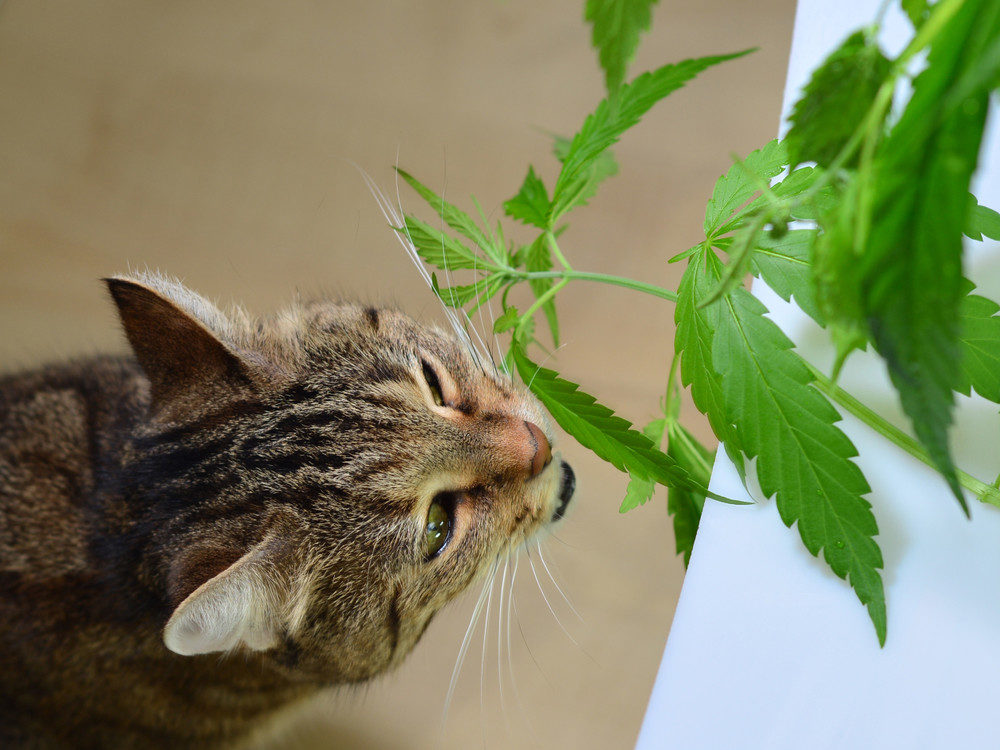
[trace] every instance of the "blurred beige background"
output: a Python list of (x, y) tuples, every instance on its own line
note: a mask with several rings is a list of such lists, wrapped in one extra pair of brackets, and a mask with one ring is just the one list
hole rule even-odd
[[(0, 6), (0, 364), (7, 371), (50, 359), (125, 348), (98, 277), (130, 268), (160, 268), (223, 303), (238, 302), (263, 313), (301, 290), (392, 302), (425, 319), (439, 317), (436, 303), (402, 253), (349, 159), (391, 190), (395, 161), (467, 208), (473, 192), (493, 218), (520, 183), (529, 161), (551, 182), (557, 170), (542, 129), (571, 135), (602, 95), (602, 80), (579, 3), (518, 0), (429, 1), (211, 0), (9, 0)], [(648, 506), (619, 517), (625, 479), (575, 445), (563, 445), (580, 478), (574, 509), (543, 549), (583, 621), (575, 617), (544, 575), (541, 584), (573, 641), (551, 615), (526, 564), (519, 567), (509, 672), (506, 645), (498, 668), (495, 604), (486, 641), (478, 630), (442, 731), (444, 699), (475, 595), (443, 611), (402, 670), (373, 685), (327, 696), (289, 722), (268, 747), (411, 748), (632, 747), (647, 702), (683, 576), (661, 491)], [(775, 135), (793, 17), (794, 0), (662, 0), (632, 72), (688, 57), (760, 46), (755, 55), (708, 72), (656, 108), (616, 149), (622, 171), (572, 221), (561, 245), (577, 268), (641, 278), (675, 288), (679, 269), (664, 260), (697, 241), (706, 199), (733, 152), (746, 153)], [(672, 306), (617, 289), (576, 284), (560, 297), (565, 346), (559, 353), (558, 368), (631, 420), (642, 423), (655, 416), (672, 346)], [(427, 215), (411, 192), (403, 190), (402, 203)], [(702, 437), (711, 437), (689, 408), (685, 414)]]

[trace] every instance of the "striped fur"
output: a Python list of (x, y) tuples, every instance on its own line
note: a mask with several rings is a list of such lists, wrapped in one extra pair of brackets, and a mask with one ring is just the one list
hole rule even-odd
[[(538, 404), (503, 375), (482, 366), (463, 344), (394, 310), (319, 301), (258, 321), (239, 311), (226, 314), (179, 284), (159, 277), (143, 276), (108, 280), (136, 359), (100, 358), (0, 378), (0, 747), (220, 747), (238, 740), (283, 707), (326, 686), (363, 682), (398, 665), (418, 641), (436, 611), (485, 571), (503, 553), (561, 514), (572, 488), (564, 462), (553, 461), (535, 475), (539, 445), (527, 423), (540, 426), (550, 444), (552, 431)], [(428, 561), (422, 543), (429, 504), (441, 492), (454, 499), (455, 530), (442, 555)], [(426, 362), (438, 373), (448, 406), (435, 406), (422, 370)]]

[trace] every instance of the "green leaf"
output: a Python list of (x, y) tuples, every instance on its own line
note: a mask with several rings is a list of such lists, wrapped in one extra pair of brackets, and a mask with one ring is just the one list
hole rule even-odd
[(736, 286), (742, 284), (751, 267), (754, 247), (758, 239), (763, 236), (762, 230), (769, 216), (765, 213), (758, 213), (750, 218), (737, 229), (732, 241), (725, 246), (730, 262), (726, 267), (720, 282), (698, 306), (704, 307), (730, 293)]
[(509, 216), (530, 225), (545, 229), (550, 203), (547, 191), (544, 184), (530, 165), (527, 174), (518, 193), (503, 204), (505, 213)]
[(859, 258), (863, 313), (878, 352), (886, 360), (891, 379), (918, 438), (968, 514), (949, 449), (948, 436), (953, 404), (952, 387), (960, 379), (959, 308), (962, 296), (961, 237), (968, 220), (968, 186), (977, 161), (986, 116), (988, 91), (982, 90), (949, 107), (949, 100), (967, 70), (975, 67), (983, 48), (1000, 34), (1000, 5), (992, 0), (967, 0), (936, 36), (928, 55), (928, 66), (914, 81), (913, 96), (876, 156), (873, 217), (865, 251)]
[(585, 175), (588, 168), (600, 154), (615, 143), (625, 131), (637, 123), (654, 104), (682, 86), (705, 69), (725, 61), (747, 54), (750, 50), (732, 54), (704, 57), (666, 66), (643, 74), (619, 89), (615, 102), (605, 98), (585, 120), (579, 132), (573, 137), (555, 185), (548, 224), (551, 228), (564, 213), (579, 203), (581, 191), (586, 184)]
[(1000, 213), (988, 207), (980, 205), (973, 194), (969, 193), (969, 213), (963, 233), (970, 238), (981, 242), (984, 237), (995, 240), (1000, 241)]
[[(961, 365), (960, 378), (955, 390), (967, 396), (974, 390), (981, 396), (995, 403), (1000, 403), (1000, 315), (1000, 305), (990, 299), (970, 293), (963, 298), (961, 308)], [(966, 282), (968, 288), (971, 292), (972, 282)]]
[(827, 183), (813, 194), (808, 201), (803, 201), (804, 195), (825, 172), (821, 168), (801, 167), (792, 172), (781, 181), (772, 185), (772, 192), (777, 198), (791, 200), (790, 213), (793, 219), (816, 220), (836, 209), (838, 197), (836, 186)]
[(745, 477), (742, 442), (732, 422), (727, 416), (724, 403), (721, 379), (712, 362), (712, 344), (714, 333), (719, 327), (719, 305), (702, 308), (698, 305), (710, 288), (703, 285), (704, 275), (697, 270), (704, 265), (705, 248), (700, 253), (692, 258), (680, 282), (675, 312), (675, 351), (681, 358), (681, 384), (690, 388), (693, 401), (698, 410), (707, 416), (714, 433), (723, 444), (727, 453), (742, 477)]
[(631, 423), (617, 416), (608, 408), (596, 402), (595, 398), (579, 390), (579, 386), (560, 377), (553, 371), (535, 364), (527, 356), (521, 343), (515, 340), (512, 345), (513, 360), (520, 376), (561, 427), (581, 444), (620, 470), (643, 480), (655, 482), (669, 487), (678, 486), (705, 493), (714, 499), (737, 504), (744, 504), (716, 495), (695, 480), (671, 458), (657, 448), (643, 433), (631, 428)]
[(930, 8), (928, 0), (902, 0), (902, 8), (905, 13), (916, 30), (919, 30), (930, 14)]
[[(875, 99), (877, 93), (893, 66), (872, 38), (863, 30), (851, 35), (814, 71), (790, 117), (791, 126), (785, 139), (790, 161), (793, 165), (812, 160), (822, 166), (830, 166), (864, 119)], [(843, 166), (851, 166), (852, 161)]]
[(735, 228), (739, 223), (732, 221), (738, 209), (744, 208), (736, 216), (742, 216), (755, 201), (748, 203), (759, 189), (759, 182), (750, 177), (755, 174), (761, 181), (766, 182), (779, 174), (787, 163), (787, 152), (782, 142), (772, 140), (760, 149), (752, 152), (743, 160), (732, 165), (726, 174), (719, 178), (714, 187), (712, 196), (707, 205), (704, 226), (706, 237), (713, 238)]
[[(630, 473), (625, 497), (619, 509), (619, 513), (625, 513), (648, 502), (654, 492), (656, 485), (655, 481), (643, 479)], [(668, 420), (663, 417), (650, 422), (642, 428), (642, 432), (656, 447), (660, 447)]]
[[(682, 488), (670, 488), (668, 492), (668, 513), (672, 515), (676, 550), (677, 554), (683, 555), (684, 565), (688, 566), (705, 500), (704, 495)], [(693, 476), (699, 478), (707, 487), (714, 459), (714, 451), (710, 451), (698, 442), (694, 436), (676, 421), (672, 421), (669, 426), (667, 454), (673, 458)]]
[(592, 44), (599, 52), (600, 63), (605, 72), (606, 87), (609, 94), (614, 95), (624, 81), (628, 66), (632, 61), (638, 46), (640, 34), (648, 30), (651, 22), (651, 8), (658, 0), (587, 0), (584, 19), (593, 24)]
[[(572, 207), (578, 207), (586, 204), (597, 192), (600, 185), (605, 179), (617, 175), (619, 168), (612, 149), (607, 149), (595, 158), (580, 174), (575, 183), (569, 190), (574, 196)], [(553, 136), (553, 153), (560, 162), (564, 162), (571, 144), (570, 140), (561, 136)]]
[(439, 286), (437, 275), (432, 273), (431, 279), (433, 291), (447, 306), (458, 309), (462, 308), (470, 302), (482, 296), (481, 303), (493, 297), (502, 287), (506, 280), (502, 275), (494, 275), (467, 285), (455, 285), (443, 288)]
[(476, 246), (481, 249), (495, 262), (503, 262), (506, 252), (502, 244), (498, 246), (488, 234), (481, 230), (467, 214), (432, 191), (404, 170), (397, 168), (397, 172), (432, 208), (454, 231), (467, 238)]
[(465, 245), (414, 217), (407, 215), (405, 219), (405, 228), (397, 230), (409, 239), (425, 262), (439, 269), (450, 271), (461, 269), (483, 268), (485, 264), (484, 260), (480, 259)]
[(508, 307), (494, 322), (493, 329), (494, 333), (502, 333), (514, 327), (517, 323), (519, 319), (518, 310), (514, 307)]
[(829, 331), (837, 352), (834, 367), (834, 377), (838, 374), (848, 354), (867, 345), (868, 331), (862, 312), (861, 285), (858, 274), (860, 252), (856, 247), (856, 236), (858, 205), (861, 193), (858, 179), (845, 179), (840, 184), (831, 208), (820, 215), (821, 230), (813, 246), (813, 266), (812, 279), (818, 307)]
[[(710, 326), (704, 333), (711, 345), (713, 370), (721, 375), (721, 402), (712, 402), (712, 410), (724, 409), (724, 413), (709, 413), (709, 418), (734, 424), (740, 446), (749, 458), (756, 458), (756, 473), (764, 495), (774, 496), (781, 519), (789, 527), (796, 522), (805, 547), (815, 556), (820, 553), (837, 576), (847, 578), (869, 613), (880, 642), (884, 644), (886, 629), (885, 597), (879, 570), (884, 562), (874, 538), (879, 532), (869, 504), (863, 496), (871, 490), (859, 468), (851, 460), (857, 453), (849, 439), (835, 425), (840, 416), (819, 391), (810, 386), (812, 375), (779, 328), (765, 316), (766, 307), (741, 287), (703, 311)], [(680, 286), (687, 289), (685, 296), (700, 297), (720, 281), (721, 263), (712, 252), (690, 263)]]
[(815, 300), (812, 278), (812, 250), (818, 230), (809, 229), (789, 230), (781, 237), (776, 239), (764, 234), (759, 237), (751, 259), (751, 272), (756, 276), (762, 278), (767, 285), (785, 301), (790, 301), (794, 297), (796, 304), (820, 325), (824, 325), (824, 318)]

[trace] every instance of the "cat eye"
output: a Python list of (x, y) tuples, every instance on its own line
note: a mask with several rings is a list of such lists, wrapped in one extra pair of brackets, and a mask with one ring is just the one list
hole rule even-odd
[(453, 522), (453, 503), (447, 503), (444, 496), (438, 496), (432, 502), (428, 514), (424, 535), (424, 552), (427, 560), (435, 558), (443, 551), (451, 537)]
[(434, 403), (438, 406), (446, 406), (442, 391), (440, 381), (436, 373), (426, 360), (421, 360), (422, 369), (423, 375), (430, 391)]

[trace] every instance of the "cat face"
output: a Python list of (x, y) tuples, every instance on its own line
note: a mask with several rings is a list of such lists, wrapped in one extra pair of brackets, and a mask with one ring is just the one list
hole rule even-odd
[(151, 383), (151, 419), (137, 442), (134, 476), (143, 478), (151, 517), (152, 577), (163, 581), (172, 611), (163, 631), (166, 647), (188, 656), (250, 648), (297, 674), (331, 682), (364, 680), (400, 662), (420, 637), (433, 615), (506, 553), (562, 515), (574, 491), (573, 471), (552, 452), (552, 429), (536, 400), (470, 351), (464, 343), (391, 310), (318, 302), (261, 322), (226, 316), (183, 288), (158, 278), (110, 280), (130, 342)]

